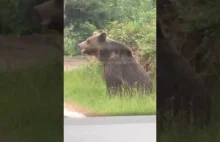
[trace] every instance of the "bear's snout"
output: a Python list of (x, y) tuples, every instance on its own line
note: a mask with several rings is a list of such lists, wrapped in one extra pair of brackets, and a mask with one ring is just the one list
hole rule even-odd
[(77, 50), (79, 50), (82, 54), (83, 52), (84, 54), (85, 48), (83, 48), (79, 43), (77, 46)]

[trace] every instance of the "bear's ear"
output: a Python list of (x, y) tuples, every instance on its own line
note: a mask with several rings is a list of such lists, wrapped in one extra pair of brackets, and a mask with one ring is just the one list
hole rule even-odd
[(99, 40), (102, 41), (106, 41), (107, 33), (106, 32), (102, 32), (99, 36)]
[(127, 50), (127, 52), (126, 52), (128, 57), (133, 57), (133, 51), (131, 50)]
[(98, 35), (98, 32), (94, 32), (93, 35)]

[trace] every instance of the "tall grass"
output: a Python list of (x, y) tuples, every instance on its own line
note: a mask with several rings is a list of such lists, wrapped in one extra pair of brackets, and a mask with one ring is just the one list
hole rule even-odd
[(116, 97), (110, 98), (107, 96), (105, 83), (102, 77), (102, 71), (100, 65), (96, 63), (94, 64), (88, 64), (87, 66), (79, 68), (69, 72), (64, 72), (64, 98), (73, 103), (79, 104), (81, 106), (89, 110), (100, 114), (109, 115), (145, 115), (149, 114), (150, 115), (155, 114), (156, 110), (156, 96), (155, 89), (150, 95), (144, 96), (137, 91), (135, 92), (133, 97), (125, 96), (121, 97), (117, 95)]

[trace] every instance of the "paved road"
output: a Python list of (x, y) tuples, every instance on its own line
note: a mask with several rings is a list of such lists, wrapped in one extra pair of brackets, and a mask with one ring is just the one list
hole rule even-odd
[(78, 119), (64, 118), (64, 142), (156, 142), (156, 116), (131, 116), (129, 117), (100, 117), (94, 118), (90, 117)]

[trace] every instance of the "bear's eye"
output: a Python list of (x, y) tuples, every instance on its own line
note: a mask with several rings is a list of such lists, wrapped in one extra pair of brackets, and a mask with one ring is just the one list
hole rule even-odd
[(87, 40), (87, 42), (89, 45), (91, 41), (89, 40)]

